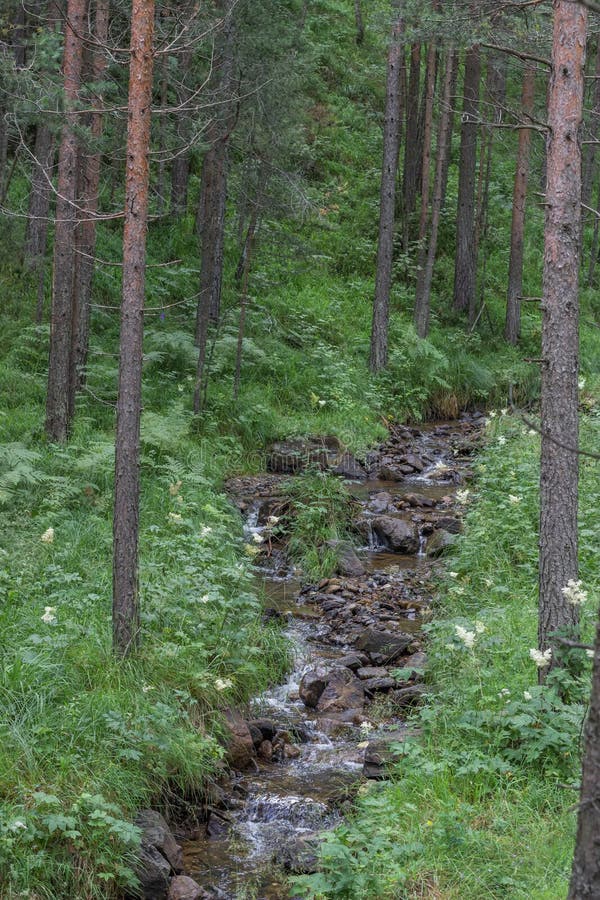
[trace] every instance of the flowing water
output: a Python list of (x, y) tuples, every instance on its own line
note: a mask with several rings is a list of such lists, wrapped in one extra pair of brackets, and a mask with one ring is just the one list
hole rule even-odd
[[(288, 896), (282, 869), (293, 858), (291, 869), (301, 869), (310, 853), (310, 837), (337, 824), (362, 775), (366, 734), (364, 725), (307, 709), (299, 698), (299, 684), (306, 670), (329, 665), (351, 649), (320, 640), (321, 609), (303, 600), (301, 580), (288, 573), (287, 577), (277, 577), (268, 569), (256, 574), (264, 590), (266, 606), (288, 620), (286, 630), (293, 648), (294, 663), (287, 681), (255, 699), (253, 715), (271, 720), (291, 735), (289, 755), (277, 762), (256, 761), (256, 770), (234, 777), (228, 785), (229, 808), (224, 815), (227, 821), (211, 819), (205, 833), (184, 845), (186, 872), (203, 885), (219, 889), (218, 895), (227, 900), (244, 897), (271, 900)], [(449, 446), (440, 451), (440, 432), (436, 443), (423, 431), (415, 438), (421, 453), (433, 444), (432, 460), (423, 471), (398, 482), (375, 480), (348, 483), (348, 490), (362, 505), (368, 519), (373, 498), (384, 493), (395, 502), (414, 492), (437, 503), (452, 496), (456, 486), (441, 468), (447, 462), (457, 467)], [(394, 554), (381, 544), (370, 529), (368, 543), (358, 551), (365, 563), (366, 579), (374, 573), (407, 574), (429, 573), (434, 563), (424, 555), (425, 537), (422, 533), (418, 553), (410, 556)], [(259, 524), (261, 501), (257, 501), (247, 510), (245, 524), (247, 538), (264, 530)], [(403, 619), (403, 631), (419, 633), (421, 621), (414, 612)], [(400, 513), (419, 522), (418, 509)]]

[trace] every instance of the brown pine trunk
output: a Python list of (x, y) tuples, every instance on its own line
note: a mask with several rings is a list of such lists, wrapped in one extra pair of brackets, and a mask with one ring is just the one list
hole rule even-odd
[(443, 203), (444, 168), (448, 155), (448, 145), (450, 138), (450, 127), (453, 77), (455, 70), (455, 50), (450, 48), (447, 55), (441, 111), (438, 132), (436, 167), (432, 203), (431, 225), (426, 257), (422, 272), (420, 270), (417, 285), (414, 319), (416, 330), (420, 337), (426, 337), (429, 329), (431, 289), (436, 255), (440, 221)]
[(463, 114), (459, 170), (459, 178), (454, 293), (454, 309), (461, 311), (471, 309), (475, 302), (476, 294), (475, 211), (475, 194), (480, 78), (481, 69), (480, 52), (478, 47), (474, 46), (467, 51), (465, 64)]
[(404, 23), (396, 1), (393, 6), (396, 17), (393, 26), (388, 54), (385, 117), (383, 143), (383, 158), (380, 203), (379, 237), (371, 339), (370, 368), (375, 374), (387, 366), (388, 352), (389, 308), (392, 277), (395, 218), (395, 205), (396, 183), (400, 145), (400, 119), (402, 112), (402, 102), (399, 77), (403, 56), (402, 38), (404, 30)]
[(452, 154), (452, 140), (454, 132), (456, 96), (460, 58), (459, 53), (455, 52), (450, 94), (450, 114), (448, 130), (447, 152), (443, 161), (442, 176), (441, 203), (442, 211), (445, 207), (449, 172)]
[(421, 77), (421, 44), (414, 44), (411, 49), (406, 109), (406, 128), (403, 185), (405, 228), (404, 251), (408, 250), (408, 220), (415, 210), (419, 172), (419, 157), (416, 149), (419, 142), (419, 110)]
[(138, 558), (140, 482), (139, 473), (144, 298), (145, 294), (146, 246), (149, 197), (149, 160), (153, 71), (154, 0), (132, 0), (130, 81), (129, 85), (125, 217), (123, 241), (123, 279), (115, 457), (115, 488), (113, 534), (113, 648), (118, 655), (126, 656), (139, 644)]
[[(527, 127), (520, 129), (519, 136), (513, 200), (510, 261), (509, 268), (505, 336), (507, 342), (515, 345), (519, 342), (521, 327), (521, 306), (524, 252), (524, 232), (527, 192), (530, 161), (531, 131)], [(535, 94), (535, 69), (528, 67), (525, 72), (522, 89), (522, 113), (525, 126), (533, 115)]]
[(581, 164), (580, 131), (582, 120), (586, 27), (587, 14), (584, 8), (567, 0), (554, 0), (554, 34), (548, 102), (547, 178), (543, 291), (541, 406), (542, 445), (541, 450), (539, 572), (539, 648), (557, 650), (552, 640), (556, 632), (567, 629), (576, 630), (578, 621), (577, 607), (568, 603), (562, 592), (570, 579), (577, 579), (578, 563), (577, 511), (578, 507), (578, 357), (579, 268), (581, 248)]
[(424, 126), (424, 135), (422, 161), (421, 194), (421, 209), (419, 227), (419, 242), (417, 287), (416, 292), (417, 296), (422, 295), (424, 272), (427, 253), (426, 241), (429, 219), (430, 182), (433, 128), (433, 114), (435, 94), (436, 58), (437, 52), (435, 44), (432, 40), (428, 50), (425, 81), (426, 87)]
[[(74, 311), (72, 384), (71, 399), (73, 404), (76, 391), (80, 391), (85, 383), (85, 372), (87, 364), (91, 310), (91, 299), (96, 241), (96, 216), (98, 211), (101, 162), (101, 152), (83, 147), (80, 171), (81, 182), (80, 193), (83, 211), (77, 234), (77, 251), (75, 271), (75, 294)], [(108, 42), (109, 26), (110, 0), (96, 0), (94, 39), (98, 45), (94, 47), (91, 69), (91, 77), (94, 83), (101, 83), (108, 63), (102, 46)], [(102, 96), (94, 99), (96, 110), (91, 116), (90, 135), (95, 145), (100, 139), (103, 131)]]
[[(600, 240), (600, 219), (598, 215), (594, 215), (593, 237), (589, 263), (587, 283), (589, 287), (593, 287), (595, 282), (595, 271), (598, 260)], [(597, 188), (597, 192), (596, 210), (600, 212), (600, 181)]]
[(356, 42), (358, 46), (362, 45), (364, 43), (365, 31), (362, 10), (361, 0), (355, 0), (354, 4), (355, 8), (356, 37)]
[(50, 441), (63, 442), (67, 441), (70, 425), (71, 346), (72, 339), (74, 254), (76, 215), (78, 152), (76, 132), (77, 118), (73, 111), (80, 90), (83, 55), (83, 36), (86, 22), (87, 0), (69, 0), (65, 25), (63, 67), (65, 100), (67, 111), (59, 151), (54, 253), (53, 290), (46, 413), (46, 432)]
[(43, 317), (44, 295), (44, 278), (51, 197), (52, 172), (55, 153), (55, 141), (51, 129), (44, 123), (38, 123), (36, 130), (36, 136), (34, 148), (34, 159), (23, 255), (25, 267), (37, 273), (38, 287), (35, 320), (37, 324), (41, 324)]

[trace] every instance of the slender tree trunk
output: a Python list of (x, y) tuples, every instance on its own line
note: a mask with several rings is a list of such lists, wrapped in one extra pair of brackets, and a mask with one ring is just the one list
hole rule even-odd
[(402, 112), (402, 105), (399, 76), (403, 54), (402, 37), (405, 25), (398, 9), (398, 4), (394, 3), (396, 19), (393, 25), (388, 56), (385, 118), (383, 144), (383, 160), (381, 186), (379, 237), (371, 342), (370, 367), (373, 373), (379, 372), (387, 365), (388, 351), (389, 309), (392, 278), (396, 182), (400, 145), (400, 119)]
[[(521, 306), (524, 253), (524, 230), (530, 159), (531, 131), (527, 128), (521, 128), (519, 136), (513, 200), (510, 261), (509, 268), (505, 336), (507, 342), (515, 345), (519, 342), (521, 327)], [(535, 94), (535, 69), (530, 67), (525, 70), (522, 89), (522, 112), (525, 125), (533, 114)]]
[(125, 218), (123, 242), (123, 280), (115, 458), (115, 489), (113, 535), (113, 644), (115, 652), (122, 657), (128, 655), (139, 643), (138, 552), (139, 526), (139, 471), (144, 303), (146, 263), (145, 259), (149, 197), (149, 158), (153, 77), (153, 62), (154, 0), (132, 0), (130, 81), (129, 86)]
[(13, 28), (13, 43), (15, 66), (18, 70), (25, 67), (26, 57), (25, 32), (26, 20), (24, 3), (19, 0), (16, 11), (15, 20)]
[(561, 591), (571, 579), (577, 579), (578, 565), (577, 513), (578, 509), (578, 361), (579, 268), (581, 249), (581, 162), (580, 133), (582, 118), (587, 10), (566, 0), (554, 0), (554, 34), (548, 102), (547, 181), (543, 289), (541, 412), (542, 434), (540, 492), (539, 595), (539, 648), (556, 650), (552, 640), (557, 630), (576, 629), (578, 621), (577, 607), (567, 602)]
[[(587, 283), (589, 287), (593, 287), (595, 280), (595, 271), (598, 260), (600, 239), (600, 219), (598, 215), (594, 215), (594, 220), (592, 246), (590, 254)], [(597, 191), (596, 211), (600, 213), (600, 182), (599, 180)]]
[(463, 114), (459, 171), (459, 184), (457, 222), (454, 294), (454, 308), (459, 311), (471, 309), (476, 295), (475, 213), (475, 192), (480, 78), (481, 66), (479, 47), (475, 46), (467, 51), (465, 64)]
[(405, 253), (408, 248), (408, 222), (415, 210), (419, 172), (419, 157), (416, 149), (418, 144), (421, 62), (421, 44), (416, 44), (411, 47), (406, 113), (406, 126), (403, 186), (405, 224)]
[(424, 267), (418, 278), (414, 317), (416, 330), (420, 337), (426, 337), (429, 329), (431, 289), (436, 255), (440, 221), (443, 204), (443, 189), (444, 167), (448, 154), (448, 143), (450, 139), (450, 128), (453, 76), (455, 69), (455, 51), (450, 47), (447, 55), (442, 104), (438, 132), (436, 167), (433, 193), (431, 222), (429, 239)]
[[(190, 139), (190, 130), (189, 113), (185, 112), (178, 114), (176, 127), (178, 140), (177, 154), (172, 162), (171, 181), (171, 216), (178, 217), (187, 214), (189, 180), (190, 172), (190, 151), (188, 146)], [(192, 54), (189, 49), (180, 55), (178, 80), (181, 86), (177, 93), (178, 104), (184, 104), (189, 95), (186, 85), (187, 78), (192, 60)]]
[(36, 324), (41, 324), (43, 319), (46, 254), (52, 187), (52, 174), (55, 152), (55, 139), (50, 129), (45, 123), (39, 123), (36, 129), (36, 138), (34, 148), (34, 166), (32, 174), (28, 213), (24, 246), (24, 265), (37, 273), (37, 300), (35, 318)]
[(596, 50), (596, 59), (594, 83), (593, 97), (594, 97), (589, 130), (589, 137), (592, 142), (586, 145), (584, 153), (583, 177), (582, 192), (582, 200), (585, 205), (589, 205), (592, 197), (596, 152), (596, 145), (594, 142), (598, 139), (600, 120), (600, 39), (598, 39)]
[[(166, 201), (165, 197), (166, 171), (166, 134), (167, 118), (164, 114), (160, 116), (159, 127), (159, 145), (158, 149), (159, 153), (156, 192), (157, 212), (159, 216), (163, 215), (165, 211)], [(160, 97), (161, 109), (166, 109), (168, 102), (168, 82), (167, 78), (168, 64), (168, 56), (163, 54), (161, 62)]]
[(240, 304), (240, 316), (237, 345), (233, 395), (235, 400), (238, 399), (241, 380), (241, 371), (243, 351), (243, 343), (245, 331), (245, 326), (250, 272), (252, 255), (258, 220), (258, 198), (254, 207), (248, 230), (243, 267), (243, 271)]
[(456, 96), (460, 58), (459, 53), (455, 52), (454, 57), (454, 65), (452, 74), (450, 108), (450, 114), (448, 130), (447, 152), (443, 161), (442, 176), (441, 203), (442, 211), (445, 207), (449, 172), (452, 154), (452, 140), (454, 132)]
[(50, 441), (66, 442), (70, 427), (70, 404), (72, 324), (73, 306), (74, 244), (76, 217), (78, 150), (76, 133), (77, 117), (73, 110), (77, 100), (81, 82), (83, 51), (83, 36), (86, 24), (87, 0), (69, 0), (65, 28), (63, 65), (65, 98), (67, 113), (59, 150), (56, 214), (54, 241), (54, 264), (47, 402), (46, 407), (46, 432)]
[(362, 45), (364, 43), (365, 31), (362, 9), (361, 0), (354, 0), (356, 31), (356, 42), (358, 46)]
[(435, 94), (436, 59), (437, 49), (433, 40), (429, 46), (427, 60), (425, 81), (426, 89), (424, 124), (424, 135), (422, 161), (421, 194), (421, 209), (419, 227), (419, 241), (417, 287), (417, 295), (422, 294), (424, 270), (427, 252), (426, 241), (429, 220), (431, 159), (433, 135), (433, 117)]
[[(96, 242), (96, 216), (98, 211), (101, 163), (101, 154), (98, 147), (82, 147), (82, 158), (80, 170), (83, 218), (79, 225), (77, 236), (77, 251), (75, 270), (75, 289), (73, 339), (73, 353), (71, 403), (74, 404), (75, 395), (84, 386), (88, 354), (91, 311), (91, 300)], [(107, 62), (103, 49), (108, 40), (109, 30), (110, 0), (96, 0), (94, 39), (98, 45), (94, 48), (91, 69), (93, 83), (100, 84), (104, 78)], [(103, 116), (101, 110), (103, 100), (101, 96), (94, 99), (96, 111), (91, 115), (90, 134), (92, 143), (97, 145), (101, 138), (103, 129)]]

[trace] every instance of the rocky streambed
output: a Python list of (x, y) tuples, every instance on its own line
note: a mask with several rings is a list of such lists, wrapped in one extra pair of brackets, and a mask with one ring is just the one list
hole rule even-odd
[[(393, 745), (407, 735), (406, 711), (421, 701), (427, 690), (424, 677), (428, 661), (420, 629), (431, 616), (432, 581), (441, 554), (455, 542), (461, 529), (462, 493), (471, 476), (470, 461), (480, 439), (484, 416), (476, 414), (422, 428), (392, 427), (388, 440), (361, 461), (343, 452), (335, 439), (277, 443), (268, 456), (268, 472), (261, 476), (232, 479), (226, 487), (244, 518), (247, 540), (261, 549), (256, 558), (256, 576), (266, 592), (266, 616), (282, 619), (294, 650), (294, 665), (287, 681), (257, 698), (248, 714), (228, 713), (230, 775), (215, 788), (195, 831), (180, 834), (183, 851), (163, 865), (171, 900), (254, 897), (263, 900), (287, 897), (286, 875), (314, 871), (319, 833), (338, 824), (364, 779), (385, 779), (393, 754)], [(272, 525), (286, 515), (285, 480), (314, 465), (345, 480), (348, 492), (356, 500), (355, 541), (335, 544), (339, 573), (316, 584), (304, 584), (287, 559), (285, 542)], [(145, 845), (165, 857), (149, 836)]]

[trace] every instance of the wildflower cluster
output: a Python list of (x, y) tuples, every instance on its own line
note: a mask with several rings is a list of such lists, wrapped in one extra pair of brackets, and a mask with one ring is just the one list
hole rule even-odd
[(529, 650), (529, 656), (539, 669), (547, 668), (550, 664), (552, 657), (552, 649), (549, 648), (542, 652), (534, 647)]
[(588, 600), (588, 594), (582, 587), (582, 581), (578, 580), (570, 579), (567, 584), (562, 590), (563, 595), (572, 606), (581, 606)]

